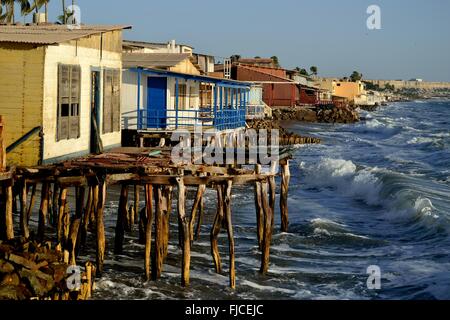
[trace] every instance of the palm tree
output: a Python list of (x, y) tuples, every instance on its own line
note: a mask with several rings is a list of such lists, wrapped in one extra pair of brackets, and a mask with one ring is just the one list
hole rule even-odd
[(9, 24), (14, 24), (15, 22), (15, 5), (17, 2), (20, 6), (21, 10), (21, 16), (25, 16), (29, 13), (31, 9), (31, 5), (29, 1), (27, 0), (0, 0), (0, 5), (5, 7), (6, 10), (5, 13), (0, 16), (0, 21), (5, 22)]
[(315, 66), (311, 66), (310, 70), (312, 75), (317, 75), (318, 73), (318, 68)]
[(276, 56), (272, 56), (271, 59), (272, 59), (275, 66), (278, 67), (280, 66), (278, 57)]
[(45, 12), (45, 16), (47, 23), (48, 21), (48, 3), (51, 1), (49, 0), (34, 0), (34, 1), (33, 5), (31, 9), (36, 11), (35, 12), (35, 13), (39, 13), (40, 9), (44, 6)]

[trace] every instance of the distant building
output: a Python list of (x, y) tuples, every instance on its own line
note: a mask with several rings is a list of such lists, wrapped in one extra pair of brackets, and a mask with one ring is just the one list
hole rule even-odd
[(139, 41), (135, 41), (125, 40), (123, 43), (123, 49), (124, 53), (149, 53), (172, 54), (188, 54), (191, 59), (192, 63), (197, 67), (201, 74), (207, 75), (210, 73), (214, 72), (215, 57), (207, 54), (195, 53), (193, 47), (185, 44), (178, 44), (174, 39), (166, 43), (159, 43)]
[(244, 64), (254, 66), (264, 67), (271, 68), (276, 68), (278, 67), (275, 63), (273, 59), (269, 58), (241, 58), (237, 61), (233, 61), (242, 64)]
[(63, 25), (45, 25), (14, 26), (0, 26), (0, 113), (5, 119), (5, 139), (11, 150), (8, 154), (9, 165), (29, 166), (54, 162), (99, 151), (103, 148), (119, 147), (121, 143), (120, 113), (122, 54), (122, 30), (130, 27), (124, 26), (103, 26), (83, 25), (78, 29), (69, 29)]

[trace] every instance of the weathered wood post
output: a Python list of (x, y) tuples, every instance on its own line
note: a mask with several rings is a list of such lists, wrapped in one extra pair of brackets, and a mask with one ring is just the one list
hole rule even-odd
[(276, 182), (275, 180), (276, 170), (278, 166), (278, 162), (274, 161), (271, 164), (270, 170), (269, 185), (269, 205), (272, 212), (272, 228), (274, 227), (274, 223), (275, 221), (274, 217), (275, 211), (276, 191)]
[(226, 217), (229, 246), (229, 258), (230, 272), (229, 276), (230, 280), (230, 287), (234, 290), (236, 286), (235, 269), (235, 256), (234, 237), (232, 219), (231, 201), (232, 193), (232, 186), (233, 182), (230, 180), (227, 182), (224, 201), (224, 206)]
[(166, 210), (162, 190), (162, 186), (156, 186), (155, 195), (155, 246), (153, 263), (152, 272), (152, 277), (154, 281), (160, 278), (162, 271), (163, 262), (164, 254), (164, 221), (164, 213)]
[(76, 194), (76, 213), (72, 222), (70, 226), (70, 229), (66, 248), (69, 252), (69, 264), (74, 265), (76, 264), (76, 248), (78, 239), (79, 229), (82, 221), (84, 205), (85, 191), (85, 187), (78, 187)]
[(128, 194), (128, 185), (122, 184), (120, 197), (119, 204), (117, 221), (115, 231), (115, 243), (114, 254), (121, 254), (123, 251), (123, 245), (125, 228), (128, 212), (127, 208)]
[(163, 189), (163, 197), (165, 204), (165, 206), (167, 210), (164, 215), (163, 224), (164, 241), (163, 246), (163, 259), (165, 260), (168, 254), (168, 248), (170, 233), (170, 218), (172, 211), (172, 197), (173, 187), (171, 186), (165, 186)]
[(281, 172), (281, 189), (280, 202), (281, 224), (281, 232), (288, 232), (289, 223), (288, 204), (288, 194), (291, 175), (289, 165), (289, 160), (284, 160), (280, 162)]
[[(259, 249), (262, 250), (263, 237), (264, 229), (264, 212), (262, 202), (262, 191), (261, 182), (257, 181), (255, 183), (255, 206), (256, 210), (257, 232), (257, 237)], [(257, 175), (261, 174), (261, 165), (256, 163), (255, 168), (255, 174)]]
[(67, 201), (66, 202), (68, 190), (67, 187), (62, 187), (59, 194), (58, 210), (57, 227), (57, 239), (59, 244), (62, 244), (64, 237), (64, 224), (65, 216)]
[(96, 214), (96, 219), (97, 251), (97, 255), (96, 259), (98, 274), (99, 276), (103, 271), (103, 267), (105, 251), (106, 246), (105, 241), (104, 213), (104, 209), (106, 200), (106, 189), (107, 187), (106, 182), (102, 181), (99, 186), (95, 186), (98, 190), (98, 200)]
[(20, 227), (21, 235), (26, 239), (30, 238), (29, 237), (29, 231), (27, 215), (27, 188), (25, 180), (23, 180), (20, 185), (19, 197), (20, 201)]
[(41, 194), (41, 199), (39, 212), (38, 233), (38, 238), (40, 242), (44, 241), (45, 234), (45, 230), (47, 223), (48, 219), (49, 197), (49, 183), (45, 181), (42, 185)]
[[(197, 191), (195, 200), (192, 208), (190, 220), (190, 227), (191, 243), (194, 239), (194, 226), (197, 213), (199, 211), (203, 198), (203, 196), (206, 190), (206, 185), (199, 185)], [(199, 216), (199, 224), (201, 218)], [(201, 213), (202, 212), (198, 213), (201, 214)]]
[(5, 189), (5, 197), (6, 201), (5, 206), (5, 219), (6, 239), (10, 240), (14, 239), (13, 218), (13, 193), (12, 180), (7, 182), (4, 189)]
[(60, 191), (59, 188), (59, 184), (55, 182), (53, 188), (52, 208), (51, 217), (51, 224), (55, 227), (57, 227), (59, 211), (59, 207), (58, 205), (59, 199), (59, 195)]
[(181, 285), (185, 287), (189, 286), (190, 278), (190, 240), (190, 227), (188, 218), (186, 215), (185, 206), (185, 202), (186, 190), (183, 175), (176, 178), (178, 190), (178, 213), (180, 228), (178, 229), (182, 231), (182, 238), (183, 242), (182, 250), (183, 254), (182, 259), (182, 274)]
[(89, 225), (91, 212), (94, 210), (93, 193), (93, 187), (89, 185), (88, 196), (83, 217), (83, 224), (81, 232), (81, 237), (80, 242), (82, 246), (86, 246), (87, 237)]
[(220, 233), (222, 226), (224, 217), (223, 186), (218, 184), (216, 187), (217, 193), (217, 210), (216, 214), (211, 231), (210, 237), (211, 247), (211, 252), (216, 272), (217, 274), (222, 272), (221, 260), (218, 245), (218, 236)]
[(145, 238), (145, 275), (148, 282), (151, 278), (151, 251), (152, 229), (153, 204), (152, 202), (153, 192), (153, 186), (148, 183), (145, 187), (146, 212)]
[(32, 211), (34, 208), (36, 196), (36, 183), (35, 183), (31, 185), (31, 192), (30, 201), (27, 212), (27, 223), (29, 224), (30, 219), (32, 214)]
[(268, 197), (268, 181), (263, 181), (261, 187), (262, 185), (262, 201), (264, 212), (264, 232), (262, 256), (261, 267), (260, 271), (262, 274), (266, 274), (268, 270), (269, 264), (270, 252), (270, 248), (272, 236), (272, 225), (273, 213), (270, 207)]
[(140, 192), (141, 188), (140, 185), (136, 184), (134, 187), (134, 217), (132, 217), (131, 223), (134, 224), (138, 222), (139, 217), (138, 217), (140, 210), (140, 203), (139, 205), (140, 197)]

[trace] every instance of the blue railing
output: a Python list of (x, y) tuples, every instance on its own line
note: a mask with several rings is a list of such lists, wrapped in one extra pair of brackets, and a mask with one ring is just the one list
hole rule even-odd
[(147, 130), (151, 129), (160, 130), (171, 130), (185, 128), (193, 128), (196, 126), (200, 126), (208, 128), (215, 128), (219, 130), (234, 129), (246, 126), (246, 109), (225, 108), (214, 113), (214, 110), (210, 108), (203, 108), (194, 110), (166, 110), (156, 111), (140, 110), (131, 115), (130, 113), (123, 115), (124, 129), (130, 129)]

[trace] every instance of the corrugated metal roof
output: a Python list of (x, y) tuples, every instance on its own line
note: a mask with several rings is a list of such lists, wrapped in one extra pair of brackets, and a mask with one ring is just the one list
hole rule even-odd
[[(123, 43), (124, 46), (133, 46), (147, 48), (154, 48), (154, 49), (163, 47), (167, 47), (169, 43), (164, 43), (150, 42), (142, 41), (128, 40), (124, 40)], [(176, 43), (177, 46), (181, 46), (188, 47), (192, 49), (194, 49), (193, 47), (189, 45)]]
[(123, 68), (134, 68), (138, 67), (149, 68), (166, 68), (173, 67), (185, 60), (190, 58), (190, 54), (164, 53), (123, 53)]
[(131, 28), (131, 26), (123, 25), (82, 25), (78, 28), (71, 29), (66, 25), (44, 24), (46, 25), (0, 25), (0, 42), (30, 43), (31, 44), (48, 45), (61, 43), (86, 37), (92, 35), (112, 31)]

